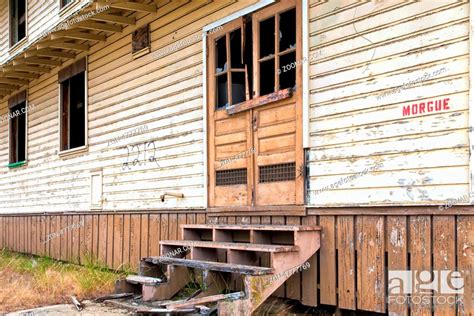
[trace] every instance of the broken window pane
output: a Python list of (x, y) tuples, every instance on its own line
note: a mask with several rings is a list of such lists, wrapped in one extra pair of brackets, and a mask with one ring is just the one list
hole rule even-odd
[(242, 42), (241, 34), (241, 30), (240, 28), (230, 33), (230, 38), (231, 60), (231, 68), (243, 68), (244, 66), (242, 62), (242, 53), (241, 40)]
[(280, 41), (279, 46), (279, 52), (286, 50), (290, 48), (296, 48), (296, 12), (295, 8), (285, 12), (280, 15), (280, 31), (279, 37)]
[(275, 92), (274, 91), (275, 81), (275, 59), (271, 59), (260, 63), (260, 95), (264, 95)]
[(283, 55), (280, 58), (280, 71), (281, 69), (279, 81), (280, 83), (280, 89), (291, 88), (295, 86), (296, 78), (296, 70), (297, 64), (296, 66), (295, 52), (291, 52)]
[(222, 37), (216, 41), (216, 73), (219, 73), (227, 70), (226, 64), (227, 60), (226, 49), (226, 36)]
[(275, 54), (275, 16), (261, 22), (260, 23), (260, 58), (264, 58), (264, 57)]
[(228, 89), (227, 82), (227, 74), (225, 74), (217, 77), (217, 107), (218, 109), (226, 107), (228, 104), (228, 94), (227, 87)]
[(253, 53), (252, 28), (252, 24), (251, 22), (247, 22), (245, 26), (245, 49), (244, 53), (245, 57), (245, 62), (247, 66), (247, 76), (249, 88), (249, 98), (252, 99), (253, 95)]
[(237, 104), (242, 102), (246, 100), (245, 85), (245, 73), (243, 72), (233, 72), (232, 75), (232, 104)]

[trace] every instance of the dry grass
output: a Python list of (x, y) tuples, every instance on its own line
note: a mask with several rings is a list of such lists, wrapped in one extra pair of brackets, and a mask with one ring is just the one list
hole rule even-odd
[(90, 299), (113, 292), (115, 281), (123, 276), (128, 272), (117, 273), (91, 263), (80, 266), (53, 260), (49, 258), (23, 255), (0, 250), (0, 313), (42, 306), (66, 303), (70, 303), (70, 296), (75, 295), (79, 300)]

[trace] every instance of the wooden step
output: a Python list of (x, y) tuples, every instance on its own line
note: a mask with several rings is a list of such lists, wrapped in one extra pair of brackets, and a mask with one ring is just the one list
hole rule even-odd
[(236, 264), (215, 262), (209, 261), (193, 260), (178, 258), (156, 257), (150, 257), (148, 258), (144, 258), (145, 261), (155, 263), (153, 264), (158, 264), (158, 263), (170, 265), (185, 266), (191, 268), (223, 272), (243, 274), (250, 275), (264, 275), (273, 273), (273, 268), (254, 266)]
[(184, 246), (190, 248), (194, 247), (203, 248), (227, 249), (247, 251), (262, 252), (290, 252), (299, 250), (299, 246), (289, 245), (258, 244), (243, 243), (223, 242), (202, 241), (186, 240), (167, 240), (163, 241), (159, 241), (161, 245), (179, 246)]
[(189, 229), (210, 229), (233, 230), (253, 230), (276, 231), (318, 231), (322, 229), (319, 226), (313, 225), (260, 225), (256, 224), (252, 225), (236, 225), (214, 224), (183, 224), (180, 228)]
[(150, 286), (158, 285), (165, 282), (163, 279), (159, 278), (149, 277), (145, 276), (133, 275), (129, 275), (126, 277), (126, 281), (133, 284), (152, 285)]

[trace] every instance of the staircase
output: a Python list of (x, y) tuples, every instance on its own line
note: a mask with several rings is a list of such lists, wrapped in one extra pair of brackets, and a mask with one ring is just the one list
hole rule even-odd
[[(146, 312), (170, 312), (185, 308), (203, 307), (207, 304), (212, 303), (217, 305), (219, 315), (250, 315), (254, 311), (320, 248), (320, 228), (316, 226), (304, 226), (290, 225), (286, 226), (258, 225), (212, 225), (189, 224), (181, 226), (182, 240), (166, 240), (160, 242), (160, 257), (150, 257), (141, 259), (139, 276), (128, 276), (126, 282), (141, 285), (143, 301), (155, 302), (164, 308), (152, 310)], [(169, 301), (191, 282), (203, 284), (198, 291), (186, 300)]]

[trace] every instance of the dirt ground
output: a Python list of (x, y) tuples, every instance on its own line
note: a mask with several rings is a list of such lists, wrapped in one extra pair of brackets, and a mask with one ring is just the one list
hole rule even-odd
[(121, 315), (132, 314), (127, 310), (121, 309), (103, 304), (94, 303), (90, 301), (83, 301), (84, 309), (80, 312), (71, 304), (64, 304), (44, 307), (40, 307), (32, 309), (24, 310), (6, 314), (4, 315), (9, 316), (42, 316), (46, 315), (50, 316), (61, 315), (108, 315), (112, 316), (117, 315)]

